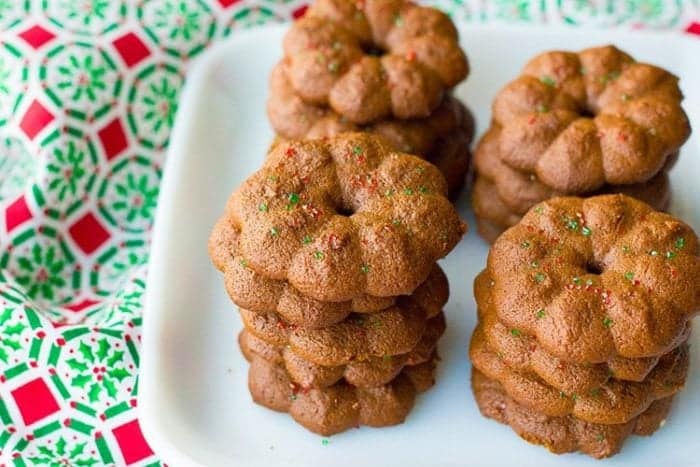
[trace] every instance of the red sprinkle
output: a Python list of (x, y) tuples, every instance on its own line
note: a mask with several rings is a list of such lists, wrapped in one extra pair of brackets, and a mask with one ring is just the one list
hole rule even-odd
[(410, 62), (414, 61), (416, 58), (416, 52), (413, 50), (409, 50), (406, 54), (406, 59)]

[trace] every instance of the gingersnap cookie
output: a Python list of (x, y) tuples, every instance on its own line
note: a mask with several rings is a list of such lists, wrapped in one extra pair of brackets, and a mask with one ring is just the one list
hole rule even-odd
[(410, 352), (419, 342), (425, 331), (428, 320), (441, 312), (429, 308), (425, 308), (413, 297), (398, 298), (396, 305), (382, 311), (370, 314), (352, 314), (347, 319), (327, 327), (314, 329), (296, 327), (287, 323), (274, 312), (264, 314), (256, 313), (240, 308), (240, 314), (247, 332), (275, 346), (288, 346), (296, 354), (314, 363), (324, 366), (342, 366), (353, 360), (364, 360), (374, 357), (394, 356)]
[(247, 360), (251, 360), (255, 355), (270, 362), (284, 366), (291, 380), (303, 389), (329, 387), (343, 380), (349, 384), (358, 387), (375, 387), (387, 384), (392, 380), (407, 366), (417, 365), (429, 361), (437, 346), (437, 342), (445, 330), (445, 316), (441, 313), (428, 321), (426, 329), (417, 346), (407, 353), (392, 356), (372, 357), (365, 360), (353, 360), (344, 365), (336, 366), (323, 366), (310, 361), (295, 353), (290, 347), (274, 346), (244, 330), (239, 335), (239, 345)]
[[(274, 311), (288, 324), (313, 329), (326, 327), (344, 320), (352, 313), (372, 313), (386, 309), (394, 305), (396, 297), (378, 297), (363, 295), (344, 302), (328, 302), (320, 301), (304, 295), (287, 282), (267, 278), (249, 268), (246, 261), (239, 253), (239, 232), (224, 216), (215, 226), (209, 240), (209, 253), (216, 267), (224, 273), (225, 287), (232, 301), (240, 307), (252, 312), (263, 313)], [(434, 264), (428, 278), (411, 295), (433, 315), (441, 310), (449, 298), (449, 286), (446, 275), (438, 265)]]
[(492, 126), (500, 130), (497, 142), (500, 160), (515, 170), (534, 175), (544, 184), (563, 193), (582, 193), (594, 191), (606, 184), (622, 185), (646, 182), (656, 175), (690, 135), (689, 121), (681, 106), (683, 97), (678, 85), (678, 78), (664, 69), (638, 61), (613, 46), (584, 49), (578, 53), (560, 51), (546, 52), (532, 59), (525, 67), (521, 75), (502, 89), (493, 101)]
[(273, 144), (278, 144), (291, 139), (320, 139), (335, 136), (341, 133), (360, 131), (382, 136), (398, 151), (419, 155), (437, 166), (447, 179), (450, 199), (454, 199), (463, 185), (470, 165), (471, 155), (469, 148), (474, 135), (475, 125), (473, 116), (464, 105), (451, 95), (447, 94), (436, 109), (426, 118), (402, 120), (391, 117), (359, 125), (354, 123), (327, 107), (306, 102), (298, 96), (288, 80), (282, 62), (272, 70), (270, 82), (270, 94), (267, 104), (267, 112), (271, 125), (279, 137)]
[(448, 16), (436, 9), (417, 5), (407, 0), (365, 0), (361, 2), (349, 2), (345, 0), (319, 0), (310, 6), (303, 18), (294, 23), (284, 39), (284, 54), (283, 67), (288, 80), (295, 93), (308, 103), (327, 105), (352, 123), (363, 124), (391, 116), (402, 119), (427, 117), (439, 104), (445, 92), (464, 79), (468, 72), (468, 63), (463, 51), (459, 48), (457, 31)]
[(492, 295), (499, 321), (508, 327), (534, 337), (545, 350), (563, 360), (584, 363), (603, 363), (615, 357), (646, 358), (664, 354), (676, 346), (690, 319), (700, 311), (700, 260), (697, 236), (689, 226), (668, 214), (657, 212), (645, 204), (623, 195), (603, 195), (590, 198), (556, 198), (536, 205), (517, 225), (504, 232), (493, 245), (488, 256), (487, 273), (493, 280)]
[(544, 415), (559, 417), (571, 415), (578, 419), (593, 423), (604, 424), (614, 424), (625, 423), (642, 413), (655, 401), (672, 396), (683, 389), (687, 375), (689, 363), (689, 355), (687, 343), (662, 356), (646, 378), (641, 382), (622, 381), (611, 378), (586, 393), (567, 393), (546, 383), (532, 371), (521, 372), (509, 367), (499, 355), (489, 348), (484, 333), (484, 328), (481, 323), (475, 331), (471, 341), (469, 353), (473, 366), (488, 377), (499, 382), (509, 396), (522, 405)]
[[(507, 367), (519, 373), (527, 374), (540, 379), (546, 384), (568, 395), (593, 394), (600, 391), (601, 387), (611, 379), (636, 382), (644, 382), (660, 360), (661, 356), (657, 356), (635, 359), (615, 357), (605, 362), (593, 364), (586, 362), (580, 363), (563, 360), (542, 348), (534, 337), (525, 334), (516, 328), (508, 328), (498, 321), (498, 316), (491, 297), (491, 287), (494, 282), (483, 272), (475, 279), (474, 286), (476, 300), (478, 304), (479, 327), (486, 345)], [(678, 347), (686, 343), (690, 333), (690, 324), (678, 339)]]
[(472, 388), (478, 406), (484, 416), (510, 426), (520, 437), (533, 444), (541, 445), (556, 454), (579, 451), (597, 459), (613, 456), (619, 452), (624, 442), (630, 435), (649, 436), (664, 425), (672, 404), (673, 396), (655, 401), (643, 412), (634, 418), (622, 424), (600, 424), (587, 422), (571, 416), (555, 417), (542, 414), (525, 407), (511, 398), (497, 381), (489, 378), (478, 370), (472, 369)]
[[(348, 133), (323, 141), (296, 141), (276, 146), (268, 156), (262, 168), (243, 182), (230, 198), (223, 223), (229, 222), (238, 233), (239, 264), (264, 277), (277, 281), (286, 281), (303, 295), (320, 301), (345, 302), (366, 295), (389, 297), (410, 294), (429, 276), (435, 262), (453, 249), (467, 229), (448, 199), (445, 179), (435, 166), (417, 157), (396, 152), (378, 138), (363, 133)], [(224, 263), (215, 245), (227, 243), (214, 239), (214, 262), (220, 265)]]
[(372, 387), (356, 387), (341, 381), (329, 387), (304, 389), (294, 383), (283, 366), (253, 355), (250, 365), (248, 380), (251, 396), (255, 402), (270, 409), (281, 412), (287, 412), (300, 424), (312, 432), (328, 436), (359, 426), (384, 427), (402, 423), (413, 408), (417, 394), (427, 391), (434, 383), (435, 356), (426, 362), (412, 366), (406, 366), (398, 376), (385, 385)]

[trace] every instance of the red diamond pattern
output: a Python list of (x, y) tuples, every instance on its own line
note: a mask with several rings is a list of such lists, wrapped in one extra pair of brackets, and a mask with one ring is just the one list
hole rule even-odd
[(54, 115), (37, 100), (35, 98), (32, 102), (25, 113), (20, 122), (20, 128), (22, 129), (29, 139), (32, 139), (52, 121), (54, 120)]
[(114, 46), (128, 67), (132, 67), (150, 55), (150, 51), (140, 38), (132, 32), (130, 32), (112, 41)]
[(218, 0), (219, 4), (224, 8), (227, 8), (234, 4), (238, 3), (242, 0)]
[(688, 33), (693, 34), (700, 35), (700, 22), (692, 22), (686, 27), (685, 31)]
[(80, 249), (85, 253), (89, 255), (95, 251), (110, 238), (110, 234), (92, 213), (87, 213), (69, 228), (69, 233)]
[(58, 403), (43, 379), (39, 377), (15, 389), (11, 393), (23, 419), (24, 423), (28, 426), (60, 410)]
[(16, 227), (20, 225), (33, 217), (28, 205), (24, 196), (22, 196), (10, 204), (6, 209), (5, 216), (6, 228), (8, 232), (12, 231)]
[(18, 35), (34, 49), (38, 49), (46, 43), (52, 40), (55, 36), (53, 33), (42, 27), (38, 25), (35, 25), (24, 31)]
[(128, 466), (154, 454), (144, 438), (137, 420), (134, 420), (118, 427), (114, 428), (112, 432), (118, 444), (125, 462)]
[(108, 160), (111, 160), (124, 150), (128, 145), (125, 133), (122, 125), (119, 119), (117, 118), (98, 131), (98, 136), (101, 142)]

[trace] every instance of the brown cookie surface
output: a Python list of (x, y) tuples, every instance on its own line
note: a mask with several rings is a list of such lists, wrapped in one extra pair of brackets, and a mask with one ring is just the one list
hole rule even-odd
[(249, 361), (256, 357), (284, 366), (291, 380), (303, 389), (328, 387), (338, 383), (342, 380), (351, 385), (358, 387), (375, 387), (387, 384), (397, 376), (405, 367), (424, 363), (430, 360), (436, 348), (438, 340), (445, 330), (445, 316), (441, 313), (428, 321), (425, 331), (418, 344), (410, 352), (393, 356), (371, 357), (365, 360), (352, 360), (345, 365), (335, 366), (321, 366), (295, 353), (290, 347), (274, 346), (244, 330), (239, 336), (239, 345), (243, 353)]
[(276, 411), (287, 412), (300, 424), (312, 432), (328, 436), (362, 425), (377, 427), (383, 427), (402, 423), (413, 408), (417, 394), (430, 388), (434, 383), (435, 357), (419, 365), (405, 367), (398, 376), (383, 386), (359, 388), (343, 382), (324, 388), (302, 389), (294, 383), (283, 366), (254, 356), (251, 361), (248, 378), (250, 394), (256, 403)]
[(390, 116), (402, 119), (426, 117), (437, 107), (445, 92), (465, 78), (468, 72), (467, 60), (458, 43), (457, 31), (448, 16), (433, 8), (420, 6), (406, 0), (349, 2), (345, 0), (317, 0), (308, 10), (304, 17), (294, 23), (284, 39), (284, 70), (291, 88), (304, 102), (327, 105), (351, 122), (363, 124)]
[(663, 426), (671, 407), (673, 397), (657, 400), (638, 416), (623, 424), (599, 424), (587, 422), (571, 416), (555, 417), (544, 415), (519, 404), (508, 396), (500, 384), (477, 370), (472, 369), (472, 389), (481, 413), (487, 417), (509, 426), (521, 437), (531, 443), (543, 446), (553, 453), (558, 454), (579, 451), (598, 459), (612, 456), (619, 452), (624, 442), (630, 435), (649, 436)]
[[(266, 278), (287, 282), (304, 295), (320, 301), (342, 302), (366, 295), (387, 297), (410, 294), (429, 276), (435, 262), (453, 249), (467, 229), (447, 197), (446, 181), (436, 167), (419, 158), (394, 151), (380, 139), (366, 134), (348, 133), (323, 141), (296, 141), (276, 146), (268, 156), (262, 168), (246, 180), (230, 198), (225, 217), (238, 234), (239, 264)], [(217, 266), (226, 255), (217, 247), (227, 244), (218, 237), (209, 244)]]
[(700, 260), (697, 237), (690, 227), (672, 216), (655, 211), (645, 204), (623, 195), (603, 195), (590, 198), (556, 198), (536, 205), (518, 224), (502, 234), (490, 249), (486, 270), (493, 281), (493, 300), (500, 322), (525, 334), (534, 336), (543, 348), (565, 361), (584, 363), (602, 363), (614, 357), (643, 358), (662, 355), (678, 344), (678, 338), (685, 332), (688, 321), (700, 311)]

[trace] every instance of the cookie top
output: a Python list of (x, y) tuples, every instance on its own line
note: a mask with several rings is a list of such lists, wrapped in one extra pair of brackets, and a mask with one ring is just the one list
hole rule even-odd
[[(632, 359), (615, 357), (606, 362), (595, 364), (567, 362), (560, 359), (543, 348), (534, 337), (523, 333), (517, 329), (510, 329), (498, 321), (498, 314), (491, 297), (491, 280), (484, 272), (476, 278), (474, 286), (476, 299), (478, 304), (479, 324), (487, 346), (509, 367), (518, 372), (529, 374), (540, 378), (547, 384), (567, 395), (595, 393), (611, 379), (636, 382), (643, 382), (659, 362), (660, 356)], [(682, 345), (687, 341), (690, 331), (690, 324), (685, 332), (679, 336), (678, 345)]]
[(593, 191), (606, 184), (621, 185), (647, 181), (659, 172), (669, 158), (690, 136), (690, 124), (681, 104), (683, 96), (678, 86), (678, 78), (665, 70), (649, 64), (637, 62), (627, 54), (611, 45), (583, 50), (578, 53), (559, 51), (546, 52), (532, 59), (525, 67), (521, 75), (502, 89), (493, 102), (492, 124), (499, 129), (498, 149), (501, 160), (516, 170), (533, 174), (546, 185), (563, 193), (576, 194)]
[(224, 217), (240, 232), (238, 243), (242, 265), (267, 278), (288, 282), (304, 295), (322, 301), (342, 302), (365, 295), (387, 297), (410, 294), (427, 278), (435, 262), (454, 248), (467, 229), (447, 197), (446, 181), (435, 166), (417, 157), (393, 151), (382, 139), (362, 133), (348, 133), (323, 141), (295, 141), (276, 146), (267, 157), (262, 168), (243, 182), (230, 198)]
[(412, 2), (403, 0), (364, 0), (357, 2), (342, 0), (317, 0), (307, 11), (304, 17), (294, 23), (284, 39), (284, 67), (290, 83), (298, 95), (307, 102), (328, 105), (353, 123), (363, 124), (392, 115), (401, 119), (427, 117), (438, 105), (446, 89), (453, 87), (467, 76), (468, 66), (466, 56), (459, 46), (457, 31), (448, 16), (433, 8), (419, 6)]
[(655, 211), (645, 204), (623, 195), (603, 195), (590, 198), (556, 198), (534, 206), (518, 224), (501, 235), (490, 250), (487, 263), (487, 272), (493, 281), (493, 301), (500, 321), (511, 329), (534, 336), (543, 348), (565, 361), (580, 363), (603, 363), (614, 357), (641, 358), (663, 355), (676, 345), (689, 320), (700, 311), (700, 256), (697, 236), (689, 226), (672, 216)]

